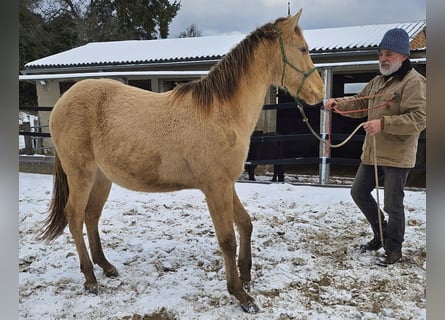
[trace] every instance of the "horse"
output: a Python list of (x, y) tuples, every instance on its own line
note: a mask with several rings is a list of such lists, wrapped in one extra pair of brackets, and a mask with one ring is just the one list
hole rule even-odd
[[(143, 192), (169, 192), (184, 189), (198, 189), (204, 194), (224, 262), (227, 289), (239, 302), (242, 310), (251, 314), (260, 310), (249, 293), (251, 278), (251, 243), (252, 223), (235, 190), (235, 182), (242, 173), (249, 148), (250, 137), (259, 118), (268, 88), (272, 85), (283, 87), (295, 97), (313, 105), (321, 101), (324, 93), (324, 85), (312, 62), (299, 22), (301, 10), (293, 16), (279, 18), (256, 29), (230, 50), (203, 78), (180, 84), (170, 91), (158, 93), (133, 87), (111, 79), (85, 79), (77, 82), (58, 99), (50, 115), (49, 128), (55, 150), (53, 193), (47, 216), (38, 235), (39, 240), (50, 242), (62, 234), (67, 225), (74, 241), (80, 262), (80, 269), (85, 278), (84, 287), (87, 292), (98, 294), (98, 284), (93, 269), (93, 263), (99, 265), (107, 277), (119, 276), (116, 267), (108, 261), (103, 252), (98, 227), (99, 219), (113, 182), (127, 189)], [(83, 235), (85, 224), (92, 262), (89, 255)], [(239, 234), (239, 254), (236, 262), (237, 248), (234, 224)]]

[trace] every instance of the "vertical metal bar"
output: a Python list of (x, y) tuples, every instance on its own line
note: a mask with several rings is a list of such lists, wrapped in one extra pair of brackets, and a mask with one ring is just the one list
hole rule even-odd
[[(330, 171), (330, 165), (327, 160), (330, 158), (330, 148), (327, 144), (320, 142), (319, 151), (320, 162), (319, 167), (319, 183), (323, 185), (328, 183), (329, 179)], [(321, 107), (320, 112), (320, 134), (321, 138), (327, 141), (330, 134), (329, 120), (330, 112), (332, 111), (325, 110), (324, 107)], [(332, 94), (332, 86), (333, 76), (331, 68), (324, 68), (322, 71), (322, 77), (324, 82), (325, 90), (325, 95), (323, 101), (323, 105)]]

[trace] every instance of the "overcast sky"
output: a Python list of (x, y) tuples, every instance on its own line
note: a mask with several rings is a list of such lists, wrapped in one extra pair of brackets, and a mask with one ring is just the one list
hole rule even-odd
[[(288, 5), (288, 0), (213, 0), (209, 1), (199, 0), (181, 0), (181, 8), (170, 26), (170, 37), (176, 37), (190, 25), (195, 24), (204, 36), (239, 33), (247, 34), (266, 23), (287, 15)], [(342, 26), (402, 22), (426, 19), (426, 0), (290, 0), (290, 6), (291, 14), (295, 14), (302, 7), (303, 13), (300, 19), (300, 26), (304, 29), (311, 29)]]

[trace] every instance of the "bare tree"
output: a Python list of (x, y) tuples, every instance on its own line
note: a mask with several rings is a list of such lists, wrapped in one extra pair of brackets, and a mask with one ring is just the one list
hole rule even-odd
[(194, 37), (198, 37), (202, 36), (202, 33), (195, 24), (191, 24), (190, 26), (186, 28), (186, 31), (184, 31), (179, 34), (179, 38)]

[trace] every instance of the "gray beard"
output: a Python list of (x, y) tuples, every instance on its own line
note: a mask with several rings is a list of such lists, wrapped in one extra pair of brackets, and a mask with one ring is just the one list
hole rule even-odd
[(394, 63), (395, 64), (390, 65), (389, 69), (384, 70), (382, 67), (381, 63), (379, 63), (379, 69), (381, 74), (385, 76), (388, 76), (400, 69), (401, 66), (403, 61), (400, 60)]

